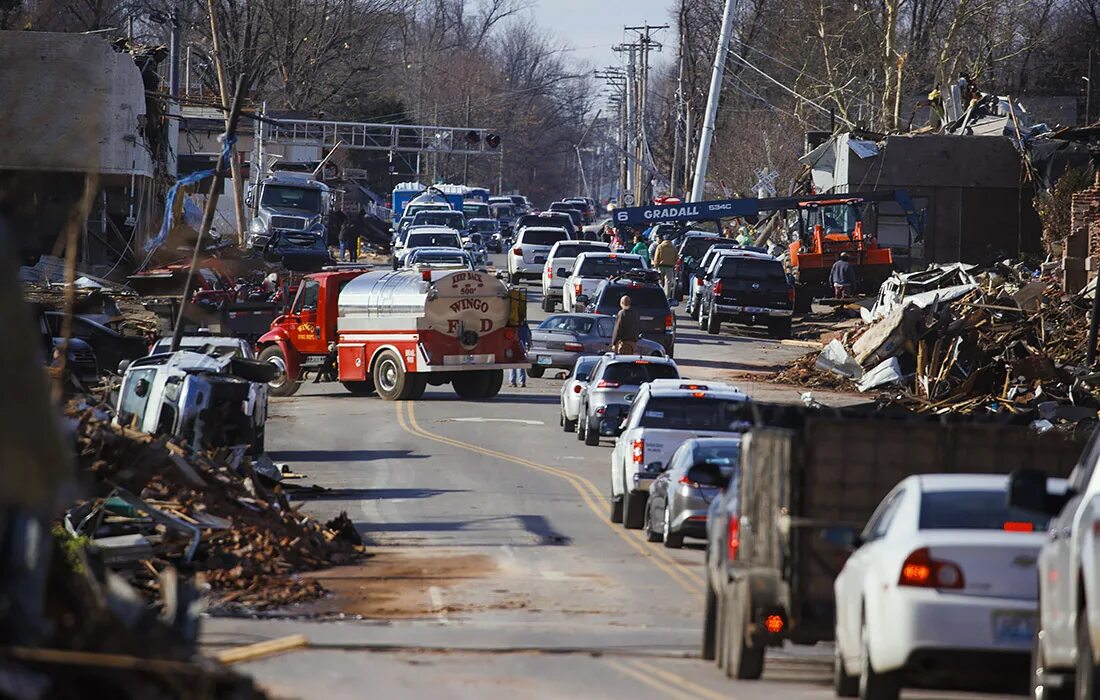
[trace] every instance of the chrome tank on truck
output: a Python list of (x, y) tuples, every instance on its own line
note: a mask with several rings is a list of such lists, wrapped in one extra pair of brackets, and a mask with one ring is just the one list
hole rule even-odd
[(502, 370), (528, 365), (515, 320), (523, 317), (505, 284), (488, 273), (466, 270), (452, 272), (403, 270), (369, 272), (348, 282), (339, 295), (338, 346), (340, 381), (372, 378), (381, 395), (398, 379), (412, 381), (414, 395), (419, 381), (437, 385), (450, 382), (461, 397), (484, 397), (496, 394), (502, 380)]

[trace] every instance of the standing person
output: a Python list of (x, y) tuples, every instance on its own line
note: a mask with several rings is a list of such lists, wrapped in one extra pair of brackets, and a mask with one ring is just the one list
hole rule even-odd
[(675, 267), (678, 256), (675, 247), (667, 236), (661, 240), (654, 252), (653, 263), (660, 272), (662, 277), (662, 284), (667, 298), (672, 299), (675, 293)]
[(635, 354), (637, 342), (640, 335), (640, 318), (637, 312), (631, 308), (631, 298), (624, 294), (620, 299), (620, 310), (616, 316), (611, 343), (614, 353), (628, 355)]
[(849, 255), (846, 251), (840, 254), (839, 258), (833, 265), (830, 271), (830, 281), (833, 286), (835, 298), (845, 299), (852, 291), (856, 282), (855, 272), (854, 268), (849, 261)]
[(341, 208), (335, 208), (330, 212), (326, 229), (327, 238), (326, 245), (333, 247), (339, 247), (340, 235), (346, 223), (347, 218)]
[(648, 264), (650, 261), (649, 250), (642, 237), (641, 234), (636, 234), (634, 238), (634, 245), (630, 252), (632, 254), (639, 255), (643, 257)]
[(755, 240), (747, 226), (741, 226), (736, 239), (739, 246), (751, 246)]
[(353, 262), (357, 259), (357, 232), (355, 231), (357, 224), (354, 218), (344, 221), (339, 231), (339, 243), (340, 261), (345, 261), (349, 259)]
[[(526, 369), (522, 368), (514, 368), (509, 370), (509, 387), (516, 387), (518, 382), (519, 388), (526, 388)], [(530, 345), (532, 334), (525, 318), (520, 324), (518, 328), (518, 336), (525, 355)]]

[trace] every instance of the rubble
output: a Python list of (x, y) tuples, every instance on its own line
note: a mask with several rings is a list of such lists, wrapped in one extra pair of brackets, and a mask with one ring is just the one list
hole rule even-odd
[(199, 574), (210, 590), (212, 609), (264, 610), (314, 599), (325, 593), (320, 583), (294, 574), (352, 562), (365, 555), (352, 523), (344, 516), (325, 526), (292, 508), (281, 485), (257, 472), (240, 450), (223, 448), (192, 454), (186, 445), (166, 436), (152, 436), (112, 424), (95, 408), (73, 402), (66, 411), (75, 428), (78, 468), (93, 481), (94, 498), (79, 504), (66, 515), (66, 526), (76, 533), (90, 535), (95, 545), (108, 536), (112, 545), (123, 535), (143, 534), (144, 540), (130, 541), (131, 550), (144, 557), (146, 541), (152, 547), (153, 557), (132, 559), (123, 570), (129, 581), (151, 599), (159, 593), (161, 572), (174, 566), (185, 572)]

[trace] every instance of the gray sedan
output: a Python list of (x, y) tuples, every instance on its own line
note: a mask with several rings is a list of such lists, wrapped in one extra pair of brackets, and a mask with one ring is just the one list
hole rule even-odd
[(685, 441), (672, 456), (662, 472), (650, 486), (643, 528), (648, 540), (654, 542), (663, 540), (665, 547), (680, 548), (685, 537), (707, 539), (706, 529), (709, 506), (730, 483), (736, 483), (739, 472), (741, 438), (737, 437), (698, 438)]
[[(535, 378), (541, 377), (547, 368), (572, 369), (579, 356), (603, 354), (611, 349), (611, 339), (614, 326), (614, 317), (587, 313), (563, 313), (549, 316), (532, 331), (532, 339), (528, 353), (532, 366), (528, 373)], [(664, 357), (666, 352), (659, 343), (644, 338), (639, 340), (636, 353), (640, 355)]]

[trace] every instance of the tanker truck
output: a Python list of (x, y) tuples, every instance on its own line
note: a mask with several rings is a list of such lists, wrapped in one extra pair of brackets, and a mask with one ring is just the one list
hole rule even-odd
[(525, 319), (525, 299), (492, 275), (479, 271), (405, 270), (394, 271), (332, 270), (306, 275), (288, 312), (273, 321), (269, 331), (258, 339), (259, 358), (276, 366), (280, 373), (269, 385), (272, 396), (292, 396), (309, 374), (316, 381), (338, 381), (354, 395), (377, 395), (387, 400), (419, 399), (427, 385), (439, 386), (450, 383), (460, 398), (483, 399), (499, 394), (505, 369), (530, 367), (517, 328)]

